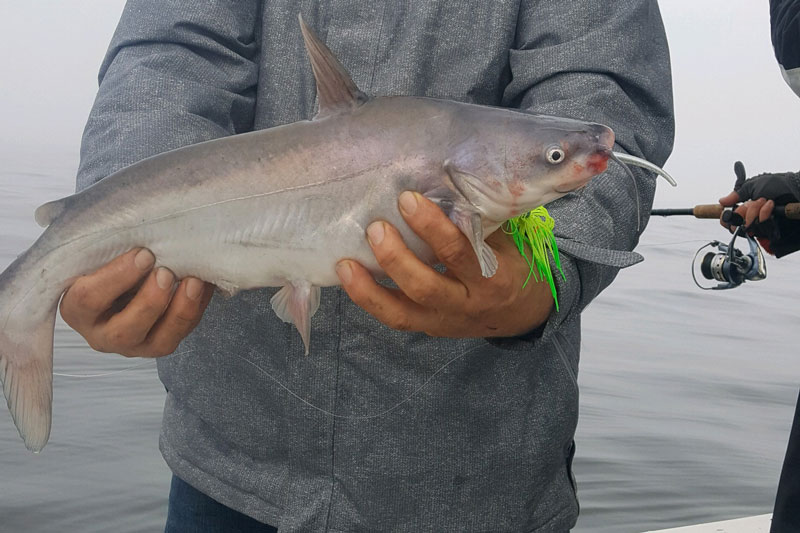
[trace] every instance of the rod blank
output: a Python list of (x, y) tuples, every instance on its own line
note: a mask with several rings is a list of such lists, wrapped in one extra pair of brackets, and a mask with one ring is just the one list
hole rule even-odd
[[(690, 208), (679, 208), (657, 209), (651, 210), (651, 216), (692, 216), (703, 219), (719, 219), (723, 212), (726, 208), (718, 204), (700, 204)], [(784, 206), (776, 206), (773, 210), (773, 216), (782, 217), (795, 220), (800, 220), (800, 203), (791, 203)]]

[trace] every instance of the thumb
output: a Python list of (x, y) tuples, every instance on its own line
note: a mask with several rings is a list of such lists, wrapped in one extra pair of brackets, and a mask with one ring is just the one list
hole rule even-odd
[(739, 202), (740, 196), (738, 192), (734, 191), (725, 196), (719, 199), (719, 203), (724, 206), (729, 207), (734, 205)]
[(746, 172), (743, 163), (740, 161), (736, 161), (734, 165), (734, 172), (736, 176), (736, 181), (734, 186), (734, 190), (738, 191), (743, 184), (745, 183), (746, 179)]

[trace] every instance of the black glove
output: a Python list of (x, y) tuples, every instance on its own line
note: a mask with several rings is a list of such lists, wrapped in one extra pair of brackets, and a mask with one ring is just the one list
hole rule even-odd
[[(773, 200), (776, 205), (785, 205), (789, 203), (800, 202), (800, 173), (787, 172), (783, 173), (766, 173), (747, 179), (744, 168), (741, 162), (737, 161), (734, 168), (737, 178), (734, 189), (739, 195), (741, 201), (764, 198)], [(748, 228), (748, 233), (758, 238), (766, 250), (779, 258), (800, 249), (800, 221), (774, 216), (765, 221), (757, 221)]]

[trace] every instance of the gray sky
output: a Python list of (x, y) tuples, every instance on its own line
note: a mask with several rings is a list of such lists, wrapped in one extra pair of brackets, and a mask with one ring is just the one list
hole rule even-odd
[(800, 100), (783, 81), (771, 46), (768, 2), (748, 0), (664, 0), (660, 2), (671, 50), (676, 113), (676, 140), (673, 152), (666, 167), (680, 184), (676, 189), (659, 182), (655, 205), (665, 207), (712, 203), (733, 188), (734, 177), (732, 167), (736, 159), (742, 160), (750, 175), (770, 171), (800, 171)]
[[(662, 0), (661, 5), (672, 53), (677, 124), (676, 146), (666, 167), (680, 183), (677, 190), (659, 182), (655, 205), (664, 207), (713, 202), (730, 189), (733, 182), (732, 161), (742, 159), (749, 172), (800, 170), (800, 101), (782, 80), (771, 49), (767, 3), (750, 0)], [(35, 147), (44, 156), (51, 152), (66, 153), (76, 167), (80, 135), (96, 90), (96, 73), (124, 3), (120, 0), (91, 0), (73, 1), (39, 0), (35, 2), (0, 2), (0, 70), (2, 77), (0, 84), (0, 162), (27, 154)]]

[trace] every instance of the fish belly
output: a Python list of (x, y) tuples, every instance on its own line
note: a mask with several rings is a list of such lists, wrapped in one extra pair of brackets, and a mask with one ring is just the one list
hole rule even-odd
[[(170, 268), (178, 277), (195, 276), (218, 286), (227, 292), (270, 286), (283, 286), (294, 281), (305, 281), (316, 287), (339, 285), (335, 270), (336, 263), (344, 258), (355, 259), (378, 277), (384, 276), (366, 240), (366, 228), (374, 220), (385, 220), (398, 228), (409, 246), (426, 262), (433, 259), (430, 249), (407, 227), (397, 208), (397, 198), (401, 187), (389, 186), (384, 179), (379, 187), (363, 187), (358, 183), (344, 189), (340, 184), (326, 184), (301, 190), (255, 197), (196, 209), (182, 216), (137, 228), (124, 237), (125, 244), (121, 248), (140, 246), (148, 247), (157, 258), (157, 264)], [(357, 195), (350, 191), (361, 188), (358, 201), (351, 201)]]

